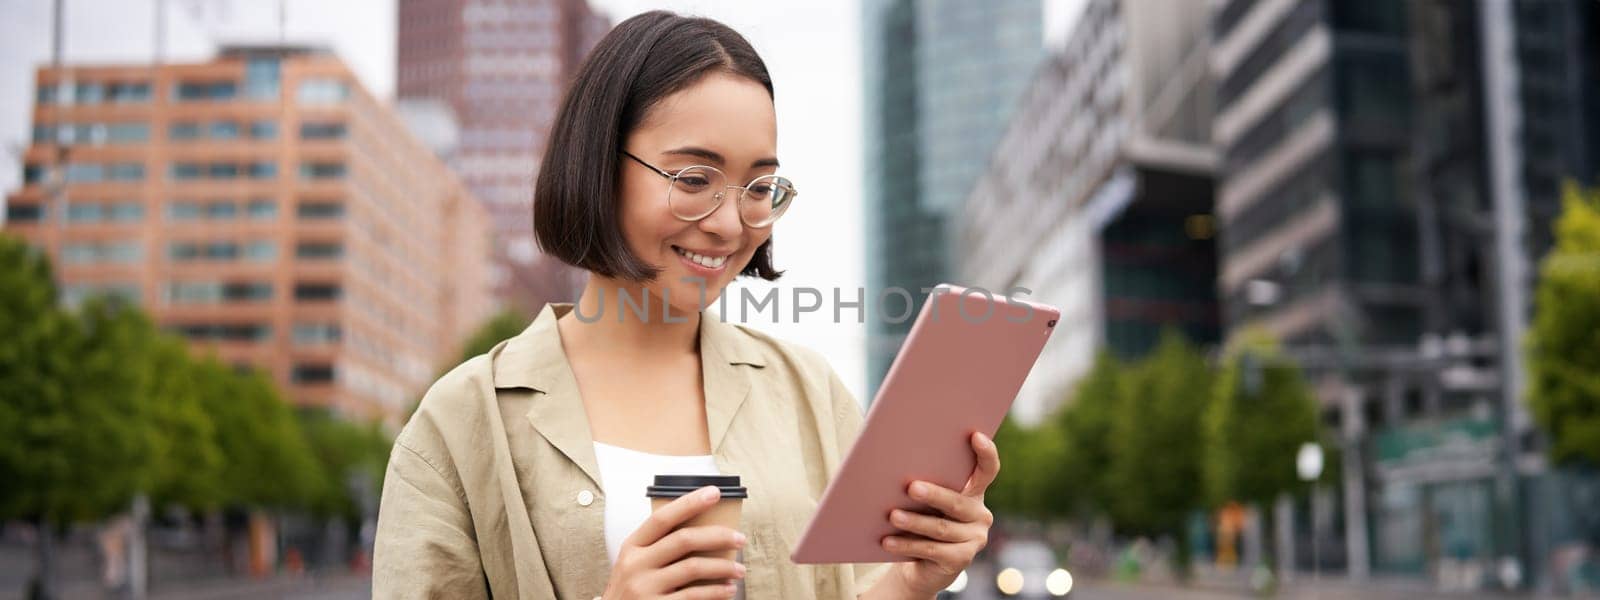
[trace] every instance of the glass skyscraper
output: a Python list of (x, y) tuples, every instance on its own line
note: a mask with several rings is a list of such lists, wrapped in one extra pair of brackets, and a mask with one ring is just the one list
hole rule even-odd
[[(875, 391), (908, 331), (927, 289), (952, 277), (950, 219), (988, 164), (990, 154), (1042, 52), (1041, 5), (1038, 0), (1004, 0), (982, 3), (947, 0), (871, 0), (864, 5), (864, 168), (867, 220), (868, 304), (873, 317), (868, 327), (869, 393)], [(910, 292), (911, 306), (905, 306), (904, 296), (882, 292), (896, 287)], [(899, 317), (903, 312), (912, 316), (897, 324), (881, 316)]]

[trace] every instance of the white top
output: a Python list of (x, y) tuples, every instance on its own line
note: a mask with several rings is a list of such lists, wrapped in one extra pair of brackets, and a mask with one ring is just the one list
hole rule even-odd
[(657, 474), (708, 475), (719, 475), (713, 455), (683, 456), (653, 454), (606, 444), (595, 441), (594, 445), (605, 502), (604, 529), (606, 547), (611, 564), (615, 564), (622, 542), (638, 528), (651, 513), (651, 504), (645, 493)]

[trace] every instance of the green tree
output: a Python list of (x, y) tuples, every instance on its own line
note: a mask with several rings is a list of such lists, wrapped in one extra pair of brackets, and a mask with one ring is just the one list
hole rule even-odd
[(1101, 351), (1090, 370), (1078, 384), (1074, 393), (1065, 406), (1057, 412), (1054, 419), (1063, 441), (1057, 487), (1061, 500), (1054, 514), (1064, 516), (1104, 513), (1116, 499), (1106, 475), (1113, 453), (1111, 442), (1116, 412), (1122, 406), (1123, 366), (1110, 352)]
[(986, 494), (986, 501), (996, 510), (1004, 514), (1037, 519), (1047, 519), (1058, 515), (1060, 486), (1064, 479), (1061, 475), (1061, 461), (1066, 452), (1067, 443), (1056, 426), (1048, 422), (1036, 427), (1027, 428), (1019, 426), (1008, 415), (994, 437), (1001, 454), (1002, 469)]
[(1296, 456), (1301, 444), (1319, 441), (1316, 401), (1298, 367), (1265, 344), (1257, 344), (1230, 357), (1216, 384), (1212, 400), (1204, 419), (1206, 468), (1205, 487), (1209, 500), (1218, 504), (1229, 500), (1270, 505), (1279, 495), (1301, 489), (1296, 468)]
[(222, 487), (224, 461), (215, 424), (206, 410), (206, 401), (203, 395), (208, 389), (194, 377), (197, 367), (190, 356), (186, 341), (171, 335), (162, 335), (152, 340), (143, 357), (151, 373), (143, 396), (150, 405), (152, 425), (160, 434), (153, 439), (153, 455), (160, 458), (151, 465), (154, 471), (149, 489), (154, 506), (179, 505), (203, 512), (221, 508), (227, 493)]
[(1168, 329), (1152, 354), (1135, 366), (1128, 378), (1112, 423), (1111, 454), (1106, 476), (1111, 500), (1108, 509), (1116, 528), (1125, 533), (1174, 536), (1179, 542), (1178, 567), (1186, 574), (1188, 542), (1185, 521), (1191, 512), (1203, 506), (1200, 490), (1202, 484), (1201, 463), (1202, 438), (1197, 424), (1207, 404), (1212, 375), (1203, 355), (1176, 330)]
[[(82, 504), (76, 496), (80, 487), (96, 487), (98, 482), (77, 480), (85, 440), (74, 419), (80, 411), (68, 385), (74, 371), (73, 351), (81, 334), (72, 318), (57, 308), (57, 292), (47, 257), (11, 235), (0, 234), (0, 482), (0, 520), (25, 519), (37, 525), (40, 536), (36, 549), (35, 591), (45, 597), (52, 597), (56, 588), (54, 541), (56, 527), (81, 515), (73, 514)], [(84, 491), (92, 499), (107, 496), (103, 488)]]
[(326, 480), (288, 405), (284, 403), (270, 380), (258, 371), (236, 372), (212, 357), (205, 357), (192, 366), (192, 375), (203, 389), (201, 397), (214, 425), (214, 434), (222, 459), (220, 487), (224, 492), (222, 505), (251, 508), (296, 508), (313, 506), (323, 493), (319, 486)]
[(1531, 412), (1550, 437), (1549, 455), (1557, 463), (1600, 465), (1600, 190), (1585, 190), (1570, 182), (1563, 189), (1563, 212), (1554, 224), (1555, 244), (1541, 262), (1536, 295), (1536, 311), (1525, 342), (1529, 377), (1527, 396)]
[(512, 311), (502, 311), (480, 325), (463, 345), (459, 362), (464, 362), (473, 357), (488, 351), (496, 344), (519, 334), (528, 326), (531, 320)]
[(339, 418), (325, 410), (310, 409), (299, 411), (299, 424), (313, 453), (321, 463), (319, 474), (324, 478), (316, 487), (318, 493), (310, 507), (316, 515), (355, 521), (362, 516), (357, 496), (353, 494), (352, 485), (364, 488), (364, 493), (375, 493), (381, 483), (391, 443), (377, 422), (362, 424)]

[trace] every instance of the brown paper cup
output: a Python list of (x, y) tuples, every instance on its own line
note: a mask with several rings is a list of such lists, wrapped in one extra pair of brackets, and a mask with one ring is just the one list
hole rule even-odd
[[(747, 490), (739, 484), (739, 476), (658, 475), (647, 493), (651, 500), (652, 512), (681, 497), (709, 485), (718, 486), (722, 494), (721, 498), (716, 504), (679, 526), (680, 528), (713, 525), (724, 526), (737, 531), (741, 530), (742, 501), (747, 497)], [(718, 552), (699, 552), (692, 555), (741, 561), (741, 554), (737, 549)], [(690, 585), (721, 585), (723, 581), (697, 581)]]

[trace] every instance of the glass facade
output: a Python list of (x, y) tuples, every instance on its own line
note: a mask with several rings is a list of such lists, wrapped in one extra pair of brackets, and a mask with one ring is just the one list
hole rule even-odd
[[(884, 305), (871, 313), (893, 317), (904, 312), (914, 316), (929, 288), (950, 278), (954, 267), (947, 252), (954, 242), (948, 221), (988, 164), (990, 154), (1042, 54), (1041, 5), (1038, 0), (1006, 0), (984, 4), (951, 0), (874, 0), (864, 4), (865, 173), (867, 206), (868, 306)], [(913, 319), (894, 323), (880, 317), (868, 320), (868, 360), (869, 398), (892, 362)], [(902, 307), (902, 295), (881, 296), (884, 290), (898, 288), (911, 294), (912, 306)]]

